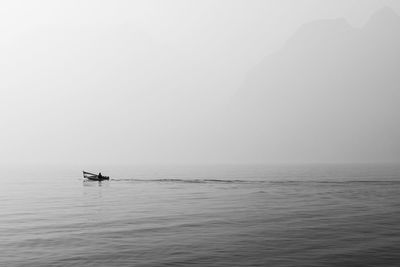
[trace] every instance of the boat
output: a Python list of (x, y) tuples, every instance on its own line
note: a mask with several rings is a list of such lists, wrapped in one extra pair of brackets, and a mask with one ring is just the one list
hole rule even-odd
[(89, 180), (95, 181), (99, 181), (108, 180), (110, 179), (109, 176), (105, 176), (101, 175), (101, 173), (98, 174), (94, 174), (89, 172), (83, 171), (83, 177)]

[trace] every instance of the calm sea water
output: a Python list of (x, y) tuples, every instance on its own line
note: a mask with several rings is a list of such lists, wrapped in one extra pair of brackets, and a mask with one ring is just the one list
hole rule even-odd
[(82, 181), (80, 168), (66, 167), (38, 168), (3, 167), (0, 188), (0, 266), (400, 266), (400, 166), (392, 165), (299, 165), (295, 166), (262, 166), (132, 167), (102, 167), (103, 174), (110, 175), (113, 180), (100, 182)]

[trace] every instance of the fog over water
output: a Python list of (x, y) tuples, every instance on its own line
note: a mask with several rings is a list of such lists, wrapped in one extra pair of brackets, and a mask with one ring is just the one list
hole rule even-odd
[(60, 0), (1, 1), (0, 8), (0, 266), (22, 267), (27, 266), (273, 266), (280, 267), (305, 266), (397, 266), (400, 261), (400, 88), (400, 1), (392, 0), (137, 0)]
[(8, 1), (2, 4), (0, 11), (1, 42), (0, 119), (2, 124), (0, 161), (4, 164), (69, 163), (73, 164), (210, 163), (333, 162), (398, 162), (400, 158), (399, 133), (399, 54), (400, 4), (395, 1), (220, 1)]

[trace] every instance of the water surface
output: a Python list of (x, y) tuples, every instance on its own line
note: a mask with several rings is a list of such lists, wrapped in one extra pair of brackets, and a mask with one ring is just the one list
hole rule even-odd
[(281, 166), (168, 166), (105, 167), (101, 169), (104, 175), (111, 175), (111, 181), (96, 182), (82, 181), (80, 169), (71, 167), (4, 167), (0, 195), (0, 266), (396, 266), (400, 260), (400, 167), (395, 165), (309, 165)]

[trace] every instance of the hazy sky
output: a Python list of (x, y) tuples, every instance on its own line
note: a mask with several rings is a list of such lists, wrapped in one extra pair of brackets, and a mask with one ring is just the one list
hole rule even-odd
[(267, 54), (279, 48), (288, 37), (302, 24), (317, 19), (344, 17), (352, 24), (356, 26), (362, 25), (374, 11), (384, 6), (389, 6), (400, 12), (400, 3), (395, 0), (338, 0), (334, 1), (322, 0), (285, 0), (279, 1), (253, 0), (249, 1), (241, 0), (211, 0), (197, 1), (193, 0), (147, 1), (104, 1), (100, 0), (92, 1), (53, 1), (2, 1), (0, 15), (0, 21), (4, 32), (7, 36), (29, 31), (40, 26), (68, 27), (87, 25), (94, 25), (100, 29), (106, 25), (116, 25), (127, 24), (134, 29), (145, 32), (157, 41), (171, 46), (183, 53), (191, 55), (195, 54), (197, 59), (207, 61), (216, 57), (216, 62), (229, 60), (240, 60), (241, 69), (249, 67), (242, 62), (250, 64), (260, 59), (260, 55)]
[(266, 56), (280, 49), (296, 30), (304, 24), (318, 19), (345, 18), (355, 27), (362, 27), (373, 12), (386, 5), (400, 13), (400, 1), (391, 0), (289, 0), (246, 0), (106, 1), (74, 1), (2, 1), (0, 5), (1, 56), (0, 117), (2, 123), (0, 160), (4, 163), (222, 163), (236, 162), (238, 157), (231, 158), (229, 153), (215, 149), (213, 135), (217, 114), (241, 86), (247, 73)]

